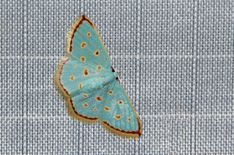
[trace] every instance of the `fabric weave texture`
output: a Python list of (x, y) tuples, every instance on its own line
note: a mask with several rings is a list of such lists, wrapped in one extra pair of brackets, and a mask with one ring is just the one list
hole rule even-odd
[[(198, 154), (234, 154), (234, 69), (234, 43), (233, 0), (212, 0), (207, 1), (201, 0), (114, 0), (29, 0), (0, 0), (0, 7), (0, 92), (0, 154), (32, 155), (36, 154), (77, 155), (119, 155)], [(120, 79), (131, 97), (143, 123), (143, 135), (138, 141), (120, 138), (108, 132), (99, 124), (88, 125), (72, 119), (68, 115), (64, 100), (54, 85), (53, 77), (59, 61), (66, 54), (66, 38), (72, 24), (83, 14), (89, 17), (95, 24), (99, 30), (109, 50), (113, 65), (120, 73)]]

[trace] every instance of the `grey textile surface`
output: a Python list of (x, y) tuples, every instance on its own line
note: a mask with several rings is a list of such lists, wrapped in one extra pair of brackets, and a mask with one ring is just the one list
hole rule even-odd
[[(234, 54), (233, 0), (141, 0), (89, 0), (24, 0), (0, 0), (0, 30), (1, 34), (0, 61), (0, 154), (54, 154), (58, 155), (85, 154), (105, 154), (109, 155), (114, 154), (126, 155), (137, 154), (141, 155), (148, 154), (152, 155), (161, 154), (234, 154), (234, 86), (233, 82)], [(100, 124), (88, 125), (71, 119), (68, 115), (62, 97), (55, 88), (53, 81), (53, 75), (60, 58), (66, 54), (66, 36), (75, 20), (83, 14), (87, 15), (97, 26), (102, 35), (111, 55), (114, 67), (121, 72), (122, 82), (132, 98), (143, 123), (143, 134), (139, 141), (120, 138), (109, 133)]]

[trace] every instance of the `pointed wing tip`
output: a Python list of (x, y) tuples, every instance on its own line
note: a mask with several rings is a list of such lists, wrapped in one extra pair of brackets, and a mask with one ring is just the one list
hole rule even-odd
[(87, 17), (84, 13), (82, 16), (81, 14), (80, 20), (86, 20), (90, 22), (92, 21), (88, 18), (88, 15)]
[(82, 15), (80, 21), (83, 22), (81, 21), (86, 21), (94, 28), (95, 27), (93, 23), (86, 15)]
[(83, 16), (82, 14), (80, 18), (84, 20), (84, 19), (88, 19), (88, 18), (84, 13)]

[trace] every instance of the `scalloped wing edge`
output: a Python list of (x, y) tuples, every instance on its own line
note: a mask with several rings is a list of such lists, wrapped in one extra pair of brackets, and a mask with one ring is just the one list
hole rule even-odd
[[(135, 110), (131, 102), (131, 105), (136, 115), (138, 121), (139, 129), (138, 131), (130, 132), (124, 131), (120, 129), (115, 128), (110, 125), (106, 122), (103, 121), (98, 118), (90, 118), (82, 115), (77, 112), (76, 111), (73, 105), (73, 102), (71, 97), (68, 92), (64, 87), (61, 82), (61, 77), (63, 69), (64, 64), (70, 59), (68, 58), (70, 57), (66, 56), (60, 60), (58, 69), (57, 69), (54, 77), (54, 81), (58, 89), (63, 95), (65, 99), (67, 108), (68, 108), (68, 112), (71, 117), (82, 122), (89, 123), (94, 123), (98, 122), (102, 124), (107, 130), (113, 133), (122, 137), (129, 138), (134, 138), (138, 139), (142, 134), (142, 123), (137, 112)], [(72, 40), (76, 31), (82, 23), (85, 20), (89, 22), (93, 28), (97, 31), (102, 42), (105, 47), (106, 49), (106, 47), (103, 40), (100, 35), (100, 34), (97, 30), (95, 25), (93, 24), (91, 20), (90, 20), (84, 15), (80, 17), (80, 18), (72, 27), (71, 31), (69, 32), (68, 39), (67, 44), (68, 42), (67, 48), (67, 52), (70, 53), (71, 53), (72, 49)]]
[(97, 120), (97, 118), (89, 118), (82, 115), (76, 112), (73, 105), (72, 100), (68, 92), (64, 87), (61, 82), (61, 78), (60, 80), (62, 73), (63, 68), (64, 64), (70, 59), (67, 57), (65, 57), (60, 61), (59, 66), (55, 74), (54, 81), (58, 89), (63, 95), (67, 104), (66, 105), (68, 109), (68, 111), (70, 115), (71, 116), (76, 119), (90, 123), (95, 123)]
[(120, 136), (130, 138), (139, 138), (142, 133), (142, 124), (137, 113), (137, 118), (139, 126), (139, 131), (133, 132), (129, 132), (118, 129), (113, 127), (106, 122), (104, 122), (98, 118), (89, 118), (80, 114), (74, 109), (73, 102), (67, 90), (65, 89), (60, 80), (64, 64), (70, 59), (67, 57), (65, 57), (60, 61), (59, 66), (55, 74), (54, 80), (56, 85), (65, 98), (67, 109), (68, 107), (68, 112), (71, 117), (77, 120), (87, 123), (94, 123), (99, 122), (107, 129), (113, 133)]

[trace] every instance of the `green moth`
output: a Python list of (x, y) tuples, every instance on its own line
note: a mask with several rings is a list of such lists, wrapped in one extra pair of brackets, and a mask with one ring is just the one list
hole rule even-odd
[(142, 127), (140, 118), (135, 110), (129, 97), (118, 79), (118, 75), (114, 70), (110, 63), (110, 58), (107, 52), (107, 50), (94, 24), (86, 16), (82, 16), (73, 26), (68, 38), (67, 55), (61, 61), (55, 76), (55, 82), (65, 97), (70, 115), (76, 119), (87, 122), (99, 122), (112, 132), (125, 137), (139, 137), (142, 133)]

